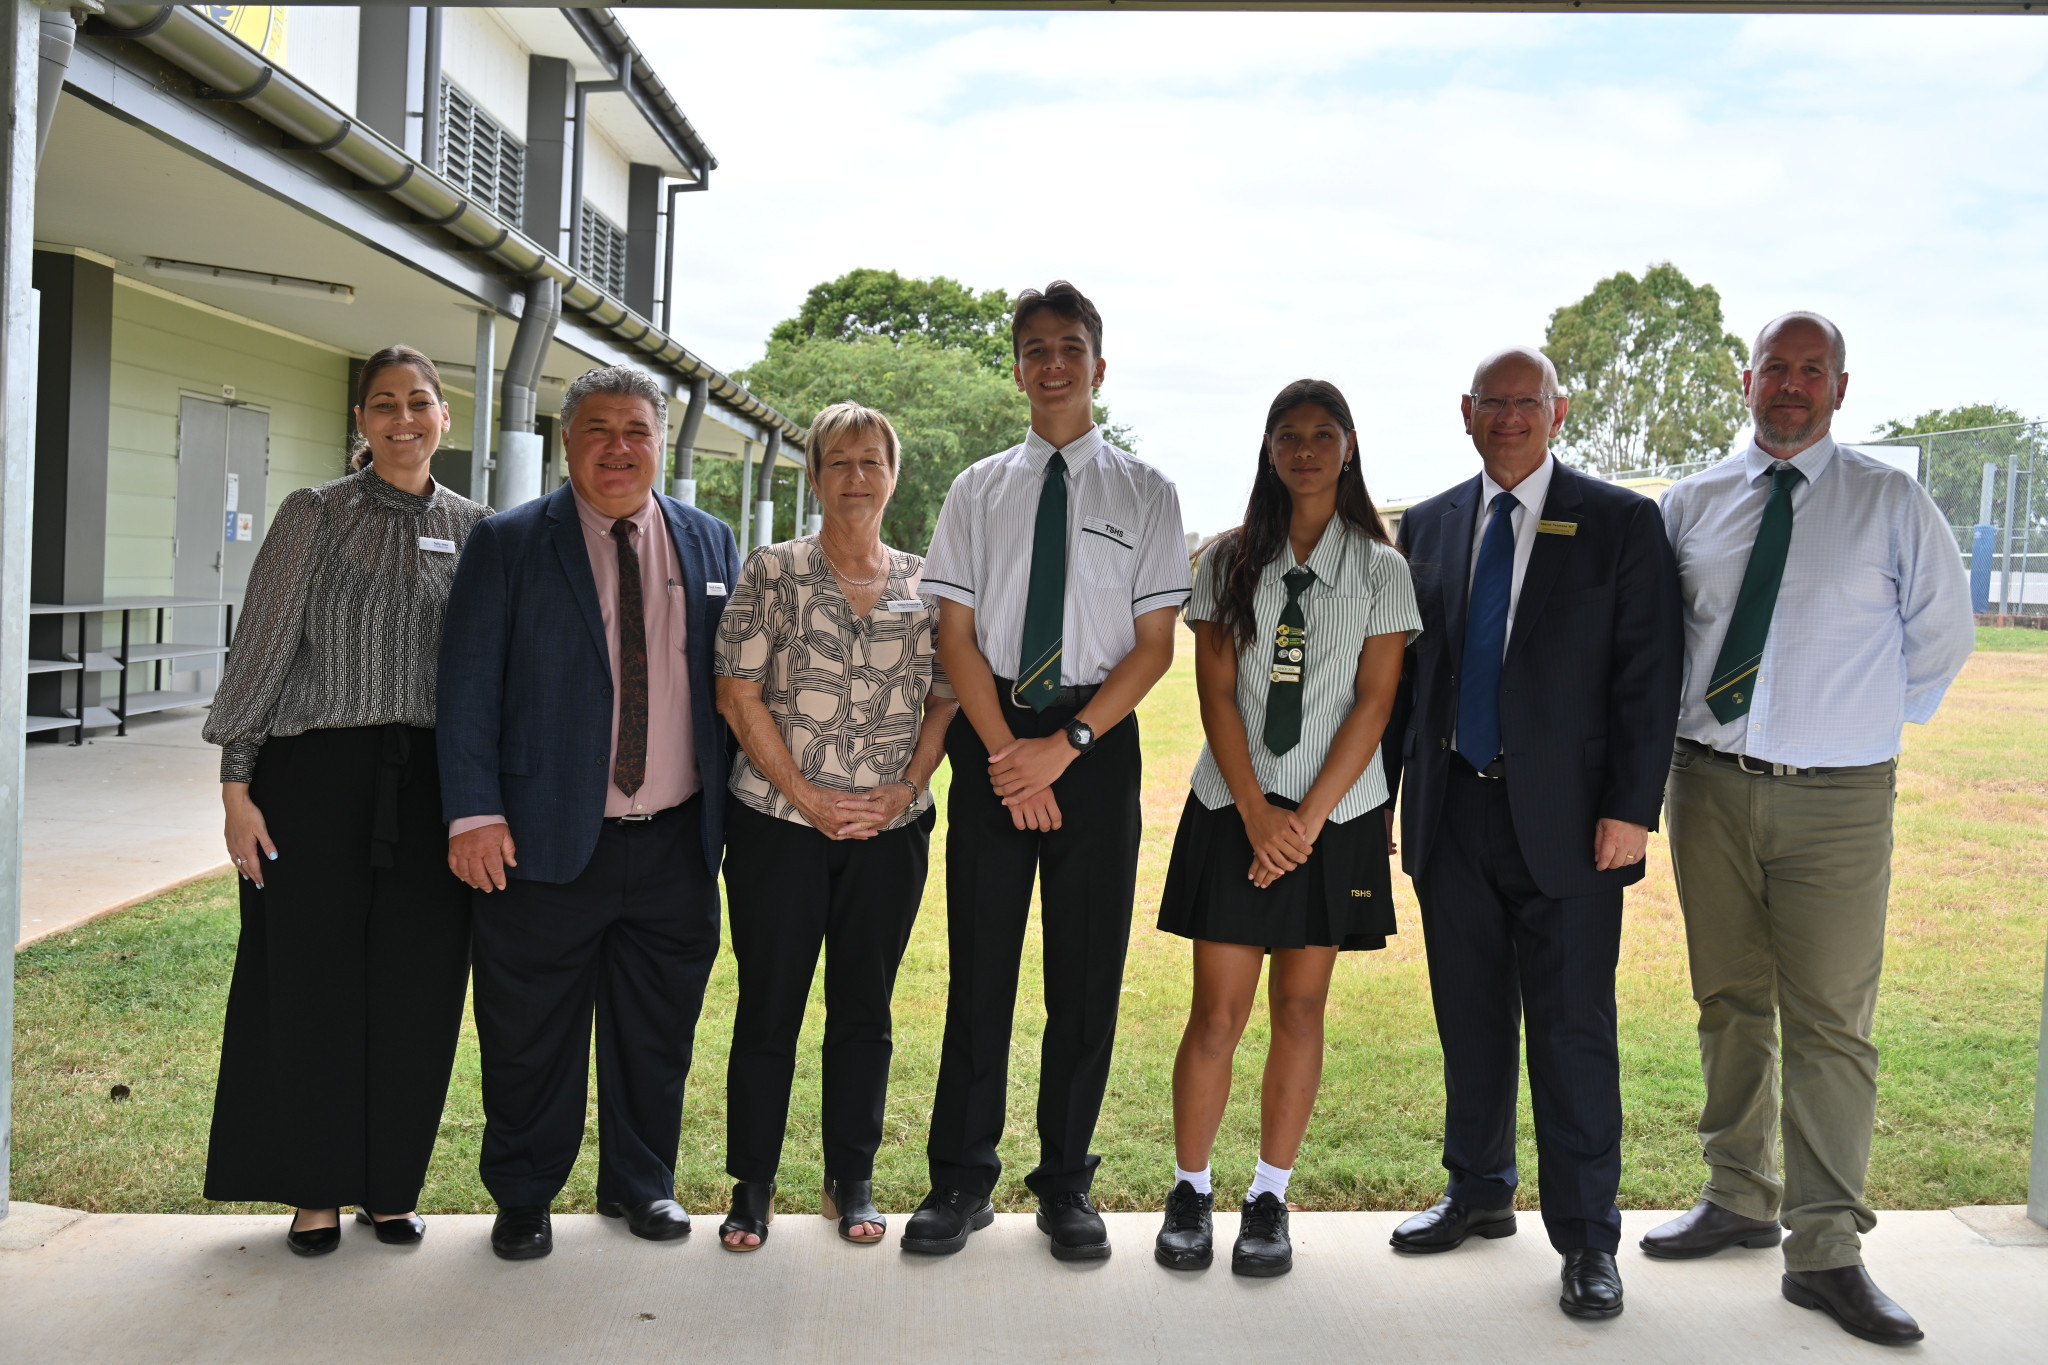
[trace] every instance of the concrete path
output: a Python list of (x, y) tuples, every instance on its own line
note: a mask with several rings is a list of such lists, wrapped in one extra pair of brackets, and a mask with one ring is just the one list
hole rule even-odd
[[(779, 1218), (764, 1250), (735, 1256), (715, 1245), (716, 1214), (701, 1214), (693, 1237), (680, 1244), (648, 1244), (594, 1214), (556, 1219), (557, 1251), (545, 1261), (506, 1265), (489, 1254), (486, 1216), (436, 1216), (421, 1248), (389, 1249), (351, 1225), (339, 1252), (308, 1262), (285, 1251), (283, 1217), (75, 1215), (21, 1204), (0, 1232), (0, 1264), (0, 1357), (27, 1362), (351, 1361), (518, 1362), (592, 1361), (835, 1362), (1255, 1361), (1664, 1362), (2034, 1361), (2048, 1358), (2048, 1245), (1998, 1245), (1949, 1212), (1886, 1213), (1868, 1245), (1876, 1276), (1928, 1329), (1927, 1343), (1891, 1356), (1778, 1296), (1778, 1253), (1736, 1251), (1700, 1263), (1652, 1263), (1631, 1248), (1665, 1214), (1625, 1214), (1627, 1312), (1609, 1323), (1577, 1323), (1556, 1310), (1556, 1260), (1532, 1215), (1518, 1236), (1423, 1259), (1395, 1256), (1385, 1242), (1397, 1213), (1297, 1214), (1295, 1273), (1271, 1282), (1163, 1270), (1149, 1256), (1157, 1214), (1110, 1214), (1114, 1258), (1085, 1268), (1052, 1262), (1029, 1215), (1003, 1215), (956, 1257), (930, 1259), (840, 1244), (826, 1220), (809, 1215)], [(2035, 1229), (2008, 1210), (1971, 1210), (1973, 1220), (2023, 1243)], [(1217, 1218), (1223, 1248), (1235, 1233), (1235, 1214)]]
[(21, 942), (33, 941), (109, 911), (121, 909), (196, 878), (227, 870), (218, 782), (219, 749), (199, 738), (206, 710), (187, 708), (134, 719), (125, 738), (109, 730), (89, 732), (87, 745), (36, 743), (27, 746)]

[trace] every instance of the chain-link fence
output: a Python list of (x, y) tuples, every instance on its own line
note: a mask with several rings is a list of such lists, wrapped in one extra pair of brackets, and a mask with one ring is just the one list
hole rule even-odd
[(2036, 484), (2035, 469), (2048, 474), (2048, 423), (2035, 422), (1930, 433), (1862, 444), (1918, 447), (1918, 477), (1951, 525), (1962, 557), (1972, 573), (1973, 593), (1980, 612), (2048, 613), (2048, 477)]

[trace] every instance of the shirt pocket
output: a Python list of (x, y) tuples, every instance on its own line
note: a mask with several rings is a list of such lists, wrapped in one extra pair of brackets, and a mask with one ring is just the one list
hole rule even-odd
[(1118, 593), (1128, 606), (1137, 562), (1135, 534), (1126, 523), (1087, 515), (1082, 520), (1073, 558), (1075, 582), (1089, 595)]

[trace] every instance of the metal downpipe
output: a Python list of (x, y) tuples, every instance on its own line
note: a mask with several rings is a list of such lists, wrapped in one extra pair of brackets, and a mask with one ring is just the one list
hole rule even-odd
[(554, 280), (545, 278), (531, 281), (526, 292), (526, 304), (506, 363), (500, 424), (498, 464), (494, 505), (502, 511), (539, 497), (545, 453), (543, 438), (536, 432), (537, 386), (545, 353), (552, 340), (561, 312), (561, 286)]
[(757, 500), (755, 506), (756, 522), (755, 547), (764, 546), (773, 543), (773, 478), (781, 447), (782, 434), (779, 428), (770, 428), (762, 462), (759, 470)]
[(690, 381), (689, 400), (680, 424), (675, 447), (675, 463), (672, 487), (673, 496), (687, 505), (696, 506), (696, 482), (694, 478), (694, 462), (695, 446), (709, 398), (709, 381), (700, 375)]
[(70, 10), (43, 10), (39, 25), (39, 82), (37, 104), (36, 151), (38, 165), (45, 150), (75, 43), (76, 21)]

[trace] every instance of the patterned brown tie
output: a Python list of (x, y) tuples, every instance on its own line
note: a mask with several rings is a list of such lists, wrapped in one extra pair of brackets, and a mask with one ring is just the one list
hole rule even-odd
[(613, 781), (621, 792), (631, 797), (645, 781), (649, 708), (648, 663), (644, 608), (639, 559), (631, 541), (633, 523), (626, 518), (615, 521), (610, 531), (617, 545), (619, 575), (618, 616), (620, 624), (620, 658), (619, 717)]

